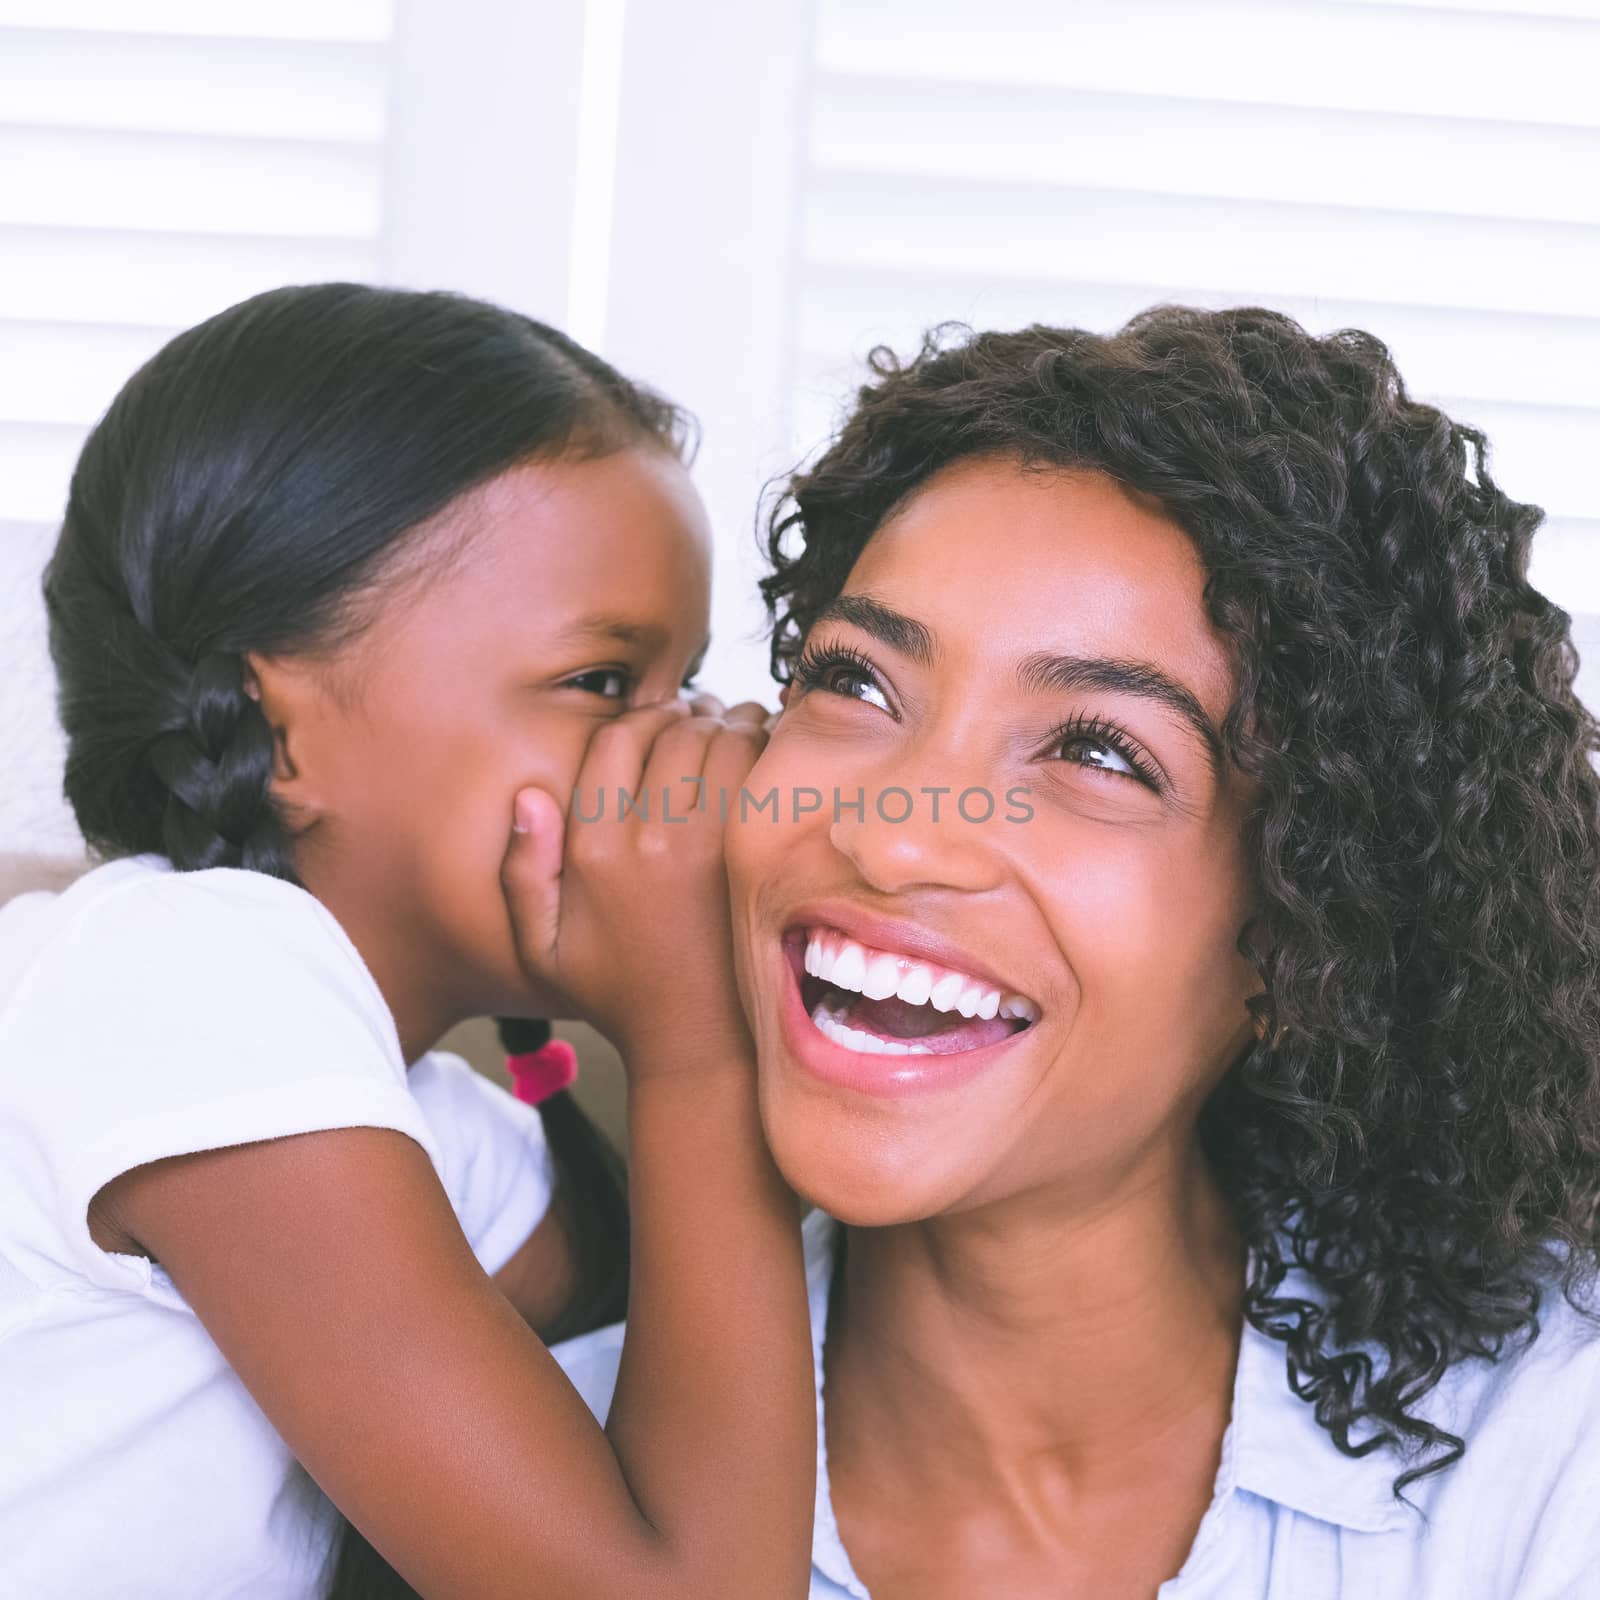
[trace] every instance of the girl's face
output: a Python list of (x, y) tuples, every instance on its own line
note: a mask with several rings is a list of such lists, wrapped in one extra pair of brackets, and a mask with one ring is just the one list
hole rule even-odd
[(400, 1018), (400, 995), (427, 994), (425, 1033), (466, 1016), (489, 1013), (563, 1015), (562, 996), (531, 995), (518, 967), (499, 877), (518, 789), (535, 784), (550, 791), (568, 813), (582, 756), (596, 727), (632, 705), (673, 697), (695, 671), (708, 639), (710, 544), (705, 512), (682, 465), (663, 450), (640, 446), (597, 459), (538, 461), (512, 470), (459, 500), (402, 552), (368, 604), (371, 623), (331, 657), (257, 662), (264, 707), (282, 738), (278, 795), (309, 828), (296, 849), (302, 880), (338, 917), (372, 967)]
[(1230, 658), (1201, 601), (1206, 576), (1191, 542), (1167, 516), (1097, 474), (1023, 470), (1007, 459), (962, 462), (931, 480), (871, 538), (834, 606), (813, 627), (781, 720), (747, 785), (756, 799), (777, 788), (779, 816), (751, 808), (729, 842), (739, 980), (758, 1043), (763, 1120), (779, 1166), (798, 1191), (847, 1222), (872, 1225), (914, 1220), (1042, 1190), (1090, 1206), (1150, 1173), (1152, 1162), (1192, 1149), (1198, 1107), (1252, 1033), (1245, 1001), (1261, 984), (1235, 946), (1251, 904), (1240, 830), (1249, 796), (1218, 753), (1217, 732), (1235, 686)]

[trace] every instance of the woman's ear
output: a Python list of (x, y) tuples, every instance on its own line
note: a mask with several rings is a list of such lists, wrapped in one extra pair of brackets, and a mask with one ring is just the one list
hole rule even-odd
[(324, 807), (318, 790), (316, 764), (312, 756), (317, 744), (316, 732), (326, 705), (326, 691), (315, 683), (310, 667), (302, 661), (247, 653), (244, 659), (244, 693), (257, 702), (273, 736), (273, 769), (271, 786), (273, 798), (301, 827), (316, 820)]

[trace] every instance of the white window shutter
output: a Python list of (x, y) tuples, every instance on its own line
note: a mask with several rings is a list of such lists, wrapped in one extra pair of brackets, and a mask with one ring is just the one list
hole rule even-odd
[(1037, 321), (1108, 329), (1154, 301), (1278, 306), (1317, 331), (1361, 325), (1390, 343), (1413, 391), (1488, 431), (1501, 485), (1550, 514), (1535, 544), (1534, 580), (1579, 619), (1580, 635), (1600, 654), (1600, 53), (1598, 1), (1240, 0), (1199, 5), (1175, 0), (819, 0), (797, 294), (795, 448), (810, 448), (834, 421), (874, 341), (908, 349), (924, 327), (949, 318), (1001, 328)]
[(79, 840), (59, 794), (60, 750), (37, 581), (59, 520), (70, 470), (87, 432), (126, 377), (177, 331), (248, 295), (286, 282), (376, 276), (380, 244), (387, 79), (393, 7), (386, 0), (145, 0), (0, 0), (0, 590), (1, 718), (9, 772), (0, 792), (0, 849), (74, 849)]

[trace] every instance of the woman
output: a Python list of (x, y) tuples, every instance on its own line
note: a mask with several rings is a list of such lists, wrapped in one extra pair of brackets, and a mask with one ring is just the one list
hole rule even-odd
[[(1383, 346), (1360, 332), (1317, 339), (1272, 312), (1160, 308), (1110, 337), (1042, 328), (928, 346), (904, 369), (882, 356), (852, 418), (774, 515), (766, 584), (785, 713), (749, 785), (781, 796), (778, 818), (753, 809), (730, 846), (738, 970), (759, 1053), (763, 1122), (781, 1169), (820, 1213), (808, 1223), (820, 1411), (814, 1597), (1151, 1596), (1172, 1600), (1552, 1599), (1600, 1593), (1600, 1329), (1591, 1315), (1600, 1175), (1600, 834), (1593, 721), (1575, 698), (1569, 620), (1524, 578), (1537, 509), (1509, 501), (1487, 474), (1483, 436), (1410, 399)], [(595, 1406), (608, 1395), (616, 1338), (609, 1332), (571, 1346), (566, 1363)]]

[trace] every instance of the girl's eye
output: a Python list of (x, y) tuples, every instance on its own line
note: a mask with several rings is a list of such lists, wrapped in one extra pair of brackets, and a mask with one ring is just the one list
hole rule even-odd
[(1153, 789), (1160, 789), (1158, 776), (1134, 745), (1117, 731), (1095, 719), (1067, 726), (1057, 732), (1053, 739), (1052, 749), (1061, 760), (1138, 782)]
[(575, 676), (567, 680), (564, 686), (574, 688), (606, 698), (624, 698), (629, 690), (629, 675), (625, 670), (614, 668), (598, 668)]
[(794, 685), (804, 694), (816, 689), (869, 704), (892, 714), (892, 710), (870, 661), (856, 651), (846, 648), (834, 648), (815, 651), (806, 650), (795, 663), (792, 674)]

